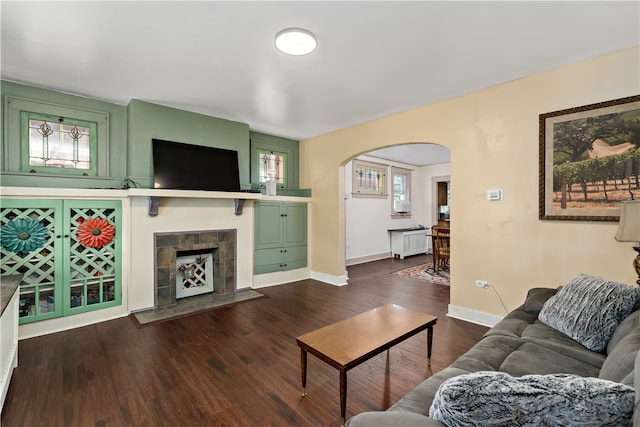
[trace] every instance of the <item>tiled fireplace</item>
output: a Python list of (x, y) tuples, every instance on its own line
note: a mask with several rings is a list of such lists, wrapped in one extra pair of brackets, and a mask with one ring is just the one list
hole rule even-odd
[(180, 273), (177, 268), (176, 257), (181, 253), (187, 252), (191, 253), (196, 252), (203, 254), (211, 254), (213, 270), (213, 292), (219, 294), (230, 293), (236, 291), (236, 229), (226, 229), (222, 230), (212, 230), (160, 233), (154, 233), (154, 239), (155, 257), (154, 261), (155, 291), (155, 307), (164, 307), (176, 304), (176, 288), (177, 278)]

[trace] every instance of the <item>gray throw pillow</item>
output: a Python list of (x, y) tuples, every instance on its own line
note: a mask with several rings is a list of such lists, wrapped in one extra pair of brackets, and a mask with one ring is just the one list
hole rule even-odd
[(457, 376), (446, 380), (437, 391), (428, 415), (449, 427), (458, 426), (492, 426), (496, 427), (519, 426), (626, 426), (631, 419), (634, 405), (634, 388), (607, 380), (568, 374), (532, 375), (513, 377), (506, 373), (490, 371), (483, 371)]
[(565, 334), (589, 349), (598, 352), (604, 350), (620, 322), (629, 315), (640, 298), (640, 288), (583, 274), (579, 274), (547, 301), (543, 306), (538, 316), (540, 321)]

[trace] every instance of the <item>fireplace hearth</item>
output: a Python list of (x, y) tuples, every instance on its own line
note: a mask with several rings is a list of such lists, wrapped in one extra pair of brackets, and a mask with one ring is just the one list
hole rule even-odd
[(155, 307), (166, 307), (176, 304), (177, 294), (177, 284), (182, 273), (178, 268), (177, 258), (185, 254), (200, 254), (210, 261), (214, 295), (232, 293), (236, 290), (236, 229), (226, 229), (224, 230), (213, 230), (159, 233), (154, 233), (155, 258), (154, 262), (155, 278)]

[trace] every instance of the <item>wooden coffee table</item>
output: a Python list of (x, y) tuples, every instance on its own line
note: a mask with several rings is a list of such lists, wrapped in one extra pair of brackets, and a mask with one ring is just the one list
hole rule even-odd
[(302, 396), (306, 396), (307, 352), (312, 354), (340, 371), (340, 385), (341, 425), (345, 424), (346, 411), (347, 371), (354, 367), (410, 337), (426, 329), (428, 334), (427, 347), (427, 362), (430, 366), (433, 331), (437, 318), (431, 315), (411, 310), (395, 304), (388, 304), (327, 326), (297, 337), (296, 341), (301, 350)]

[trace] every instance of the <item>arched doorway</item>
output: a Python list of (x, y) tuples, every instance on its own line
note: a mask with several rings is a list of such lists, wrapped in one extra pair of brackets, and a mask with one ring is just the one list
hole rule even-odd
[[(450, 153), (448, 148), (440, 145), (428, 143), (412, 143), (392, 146), (360, 154), (348, 160), (344, 165), (345, 260), (346, 266), (390, 257), (390, 245), (388, 229), (423, 225), (427, 227), (437, 223), (441, 205), (433, 205), (438, 203), (437, 188), (432, 182), (449, 182), (450, 168)], [(385, 182), (386, 188), (384, 194), (362, 194), (357, 188), (357, 181), (362, 175), (362, 169), (356, 170), (361, 161), (371, 165), (372, 170), (380, 169), (386, 171)], [(410, 172), (410, 211), (397, 214), (394, 208), (394, 177), (397, 178), (397, 170)], [(442, 210), (450, 211), (448, 204)]]

